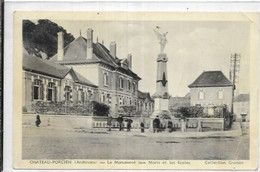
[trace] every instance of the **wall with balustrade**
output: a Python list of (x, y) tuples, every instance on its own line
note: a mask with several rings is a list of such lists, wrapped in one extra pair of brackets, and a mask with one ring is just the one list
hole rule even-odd
[[(41, 127), (49, 127), (47, 126), (62, 128), (70, 129), (87, 128), (108, 128), (107, 121), (107, 117), (90, 116), (70, 115), (52, 115), (40, 114), (41, 122)], [(183, 127), (185, 128), (185, 131), (221, 131), (225, 129), (225, 122), (224, 118), (188, 118), (184, 121), (181, 119), (174, 118), (176, 119), (172, 119), (173, 127), (173, 131), (182, 131)], [(150, 120), (149, 118), (132, 117), (130, 118), (124, 118), (123, 124), (126, 129), (127, 123), (124, 121), (127, 119), (132, 119), (131, 128), (134, 129), (140, 129), (141, 122), (144, 122), (145, 128), (149, 128), (149, 124)], [(23, 114), (23, 124), (24, 126), (28, 125), (35, 126), (36, 114)], [(119, 124), (116, 119), (112, 119), (111, 124), (111, 128), (119, 128)], [(161, 121), (162, 125), (161, 127), (166, 129), (168, 121)]]

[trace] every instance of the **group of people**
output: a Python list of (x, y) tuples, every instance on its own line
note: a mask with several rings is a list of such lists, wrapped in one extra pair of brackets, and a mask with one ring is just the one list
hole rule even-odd
[(154, 132), (159, 132), (163, 130), (165, 128), (167, 128), (169, 132), (172, 132), (173, 130), (173, 125), (172, 121), (168, 121), (167, 126), (163, 127), (163, 126), (160, 121), (159, 116), (155, 116), (157, 117), (153, 120), (153, 132), (156, 133)]
[[(124, 123), (123, 125), (124, 120), (122, 115), (120, 115), (117, 119), (117, 120), (119, 124), (119, 131), (125, 130), (124, 129)], [(130, 119), (126, 119), (127, 125), (126, 129), (127, 127), (127, 132), (131, 131), (131, 123), (134, 122)]]
[[(117, 122), (119, 123), (119, 131), (125, 130), (124, 129), (124, 122), (123, 124), (124, 121), (123, 116), (121, 115), (117, 118)], [(127, 132), (130, 132), (131, 130), (131, 123), (134, 122), (130, 119), (127, 119), (125, 120), (127, 123), (126, 122), (127, 126), (126, 124)], [(144, 122), (141, 122), (140, 124), (141, 132), (144, 132), (144, 127), (145, 129)]]
[[(153, 121), (153, 132), (156, 133), (154, 132), (159, 132), (163, 130), (163, 128), (167, 128), (169, 132), (172, 132), (173, 130), (173, 125), (172, 121), (168, 121), (167, 126), (163, 127), (163, 125), (160, 120), (158, 115), (157, 117), (156, 115), (156, 117)], [(122, 115), (120, 115), (117, 119), (118, 124), (119, 122), (119, 131), (123, 131), (124, 129), (124, 119)], [(131, 123), (134, 122), (130, 119), (127, 119), (125, 120), (127, 125), (126, 124), (127, 132), (131, 131)], [(141, 122), (140, 125), (141, 132), (144, 132), (145, 126), (144, 122)], [(109, 130), (110, 132), (111, 130), (111, 119), (109, 125), (110, 125)]]

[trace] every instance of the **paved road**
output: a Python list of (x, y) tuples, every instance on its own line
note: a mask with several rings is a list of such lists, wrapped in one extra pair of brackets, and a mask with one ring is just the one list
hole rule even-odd
[(114, 133), (110, 134), (98, 134), (78, 132), (68, 132), (45, 128), (28, 127), (30, 128), (23, 128), (23, 159), (148, 159), (172, 159), (195, 160), (206, 160), (217, 159), (221, 160), (232, 159), (238, 159), (240, 160), (249, 158), (248, 148), (249, 146), (248, 138), (248, 133), (244, 133), (244, 136), (233, 138), (182, 138), (152, 137), (148, 137), (134, 134), (130, 135), (121, 132), (118, 135)]

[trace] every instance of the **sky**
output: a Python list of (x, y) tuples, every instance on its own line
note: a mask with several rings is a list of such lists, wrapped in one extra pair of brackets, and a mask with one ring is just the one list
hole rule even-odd
[(185, 96), (189, 91), (188, 85), (192, 83), (203, 71), (208, 71), (221, 70), (227, 78), (229, 77), (230, 63), (230, 55), (238, 52), (241, 56), (239, 78), (237, 89), (239, 93), (249, 93), (249, 57), (250, 27), (249, 22), (241, 21), (160, 21), (95, 21), (81, 21), (51, 20), (64, 28), (76, 38), (82, 33), (82, 36), (86, 37), (86, 32), (88, 28), (93, 28), (94, 42), (98, 41), (100, 42), (104, 41), (104, 45), (109, 49), (110, 42), (115, 41), (117, 44), (117, 57), (122, 58), (126, 58), (128, 54), (132, 54), (132, 70), (142, 78), (139, 84), (139, 90), (146, 92), (155, 93), (156, 87), (156, 80), (157, 64), (156, 59), (160, 51), (159, 41), (156, 36), (153, 30), (158, 26), (161, 33), (168, 32), (167, 37), (168, 42), (164, 51), (167, 54), (168, 60), (167, 64), (168, 68), (168, 87), (169, 93), (173, 96)]

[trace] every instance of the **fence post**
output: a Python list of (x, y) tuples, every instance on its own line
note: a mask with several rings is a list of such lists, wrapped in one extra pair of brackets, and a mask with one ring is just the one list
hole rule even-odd
[(181, 130), (182, 132), (186, 132), (187, 131), (186, 126), (186, 120), (185, 119), (181, 119)]
[(198, 132), (202, 132), (202, 127), (200, 118), (198, 118), (198, 125), (197, 130)]

